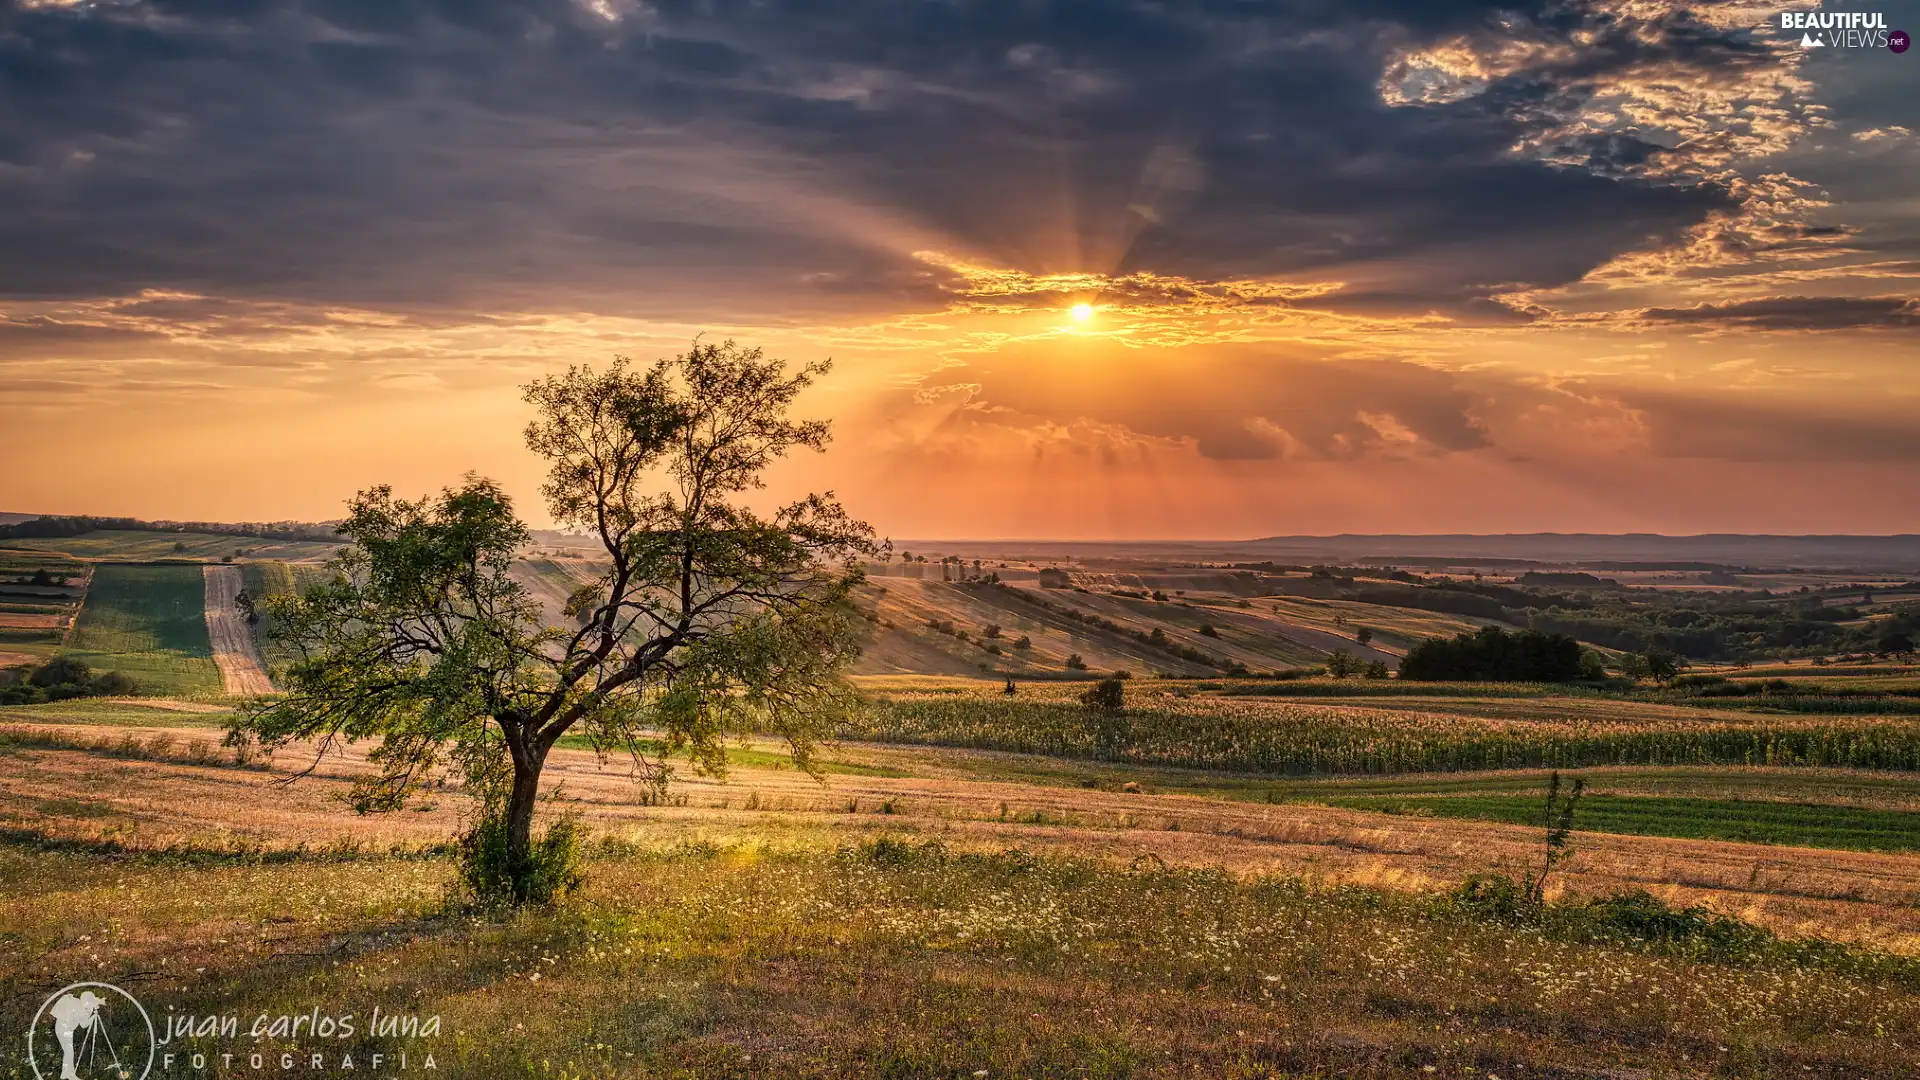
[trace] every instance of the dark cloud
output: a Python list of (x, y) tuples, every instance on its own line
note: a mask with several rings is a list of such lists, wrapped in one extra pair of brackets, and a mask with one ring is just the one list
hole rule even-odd
[(1683, 308), (1651, 308), (1644, 313), (1645, 318), (1659, 322), (1732, 327), (1757, 330), (1799, 330), (1822, 331), (1865, 329), (1920, 329), (1920, 300), (1902, 296), (1836, 297), (1777, 296), (1751, 300), (1704, 304)]
[[(1335, 305), (1461, 310), (1505, 286), (1565, 283), (1622, 251), (1666, 241), (1729, 201), (1717, 186), (1639, 168), (1676, 150), (1614, 135), (1570, 158), (1516, 159), (1509, 148), (1578, 112), (1603, 74), (1656, 63), (1704, 77), (1764, 60), (1738, 40), (1674, 16), (1654, 32), (1616, 25), (1583, 4), (1212, 2), (773, 3), (603, 0), (121, 0), (68, 7), (0, 0), (0, 268), (0, 296), (71, 297), (163, 290), (398, 306), (518, 306), (708, 318), (938, 304), (947, 283), (911, 254), (929, 248), (1034, 272), (1148, 270), (1201, 277), (1367, 277)], [(1578, 63), (1508, 75), (1469, 99), (1407, 108), (1383, 103), (1378, 80), (1395, 50), (1461, 33), (1511, 34), (1515, 26), (1548, 40), (1589, 39)]]

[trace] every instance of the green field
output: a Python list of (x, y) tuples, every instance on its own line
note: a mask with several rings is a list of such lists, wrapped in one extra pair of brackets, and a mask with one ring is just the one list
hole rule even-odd
[[(1576, 829), (1585, 831), (1867, 851), (1902, 852), (1920, 850), (1920, 813), (1831, 805), (1728, 799), (1592, 794), (1578, 804)], [(1529, 795), (1488, 793), (1458, 795), (1330, 797), (1316, 800), (1328, 805), (1393, 814), (1483, 820), (1525, 825), (1542, 825), (1542, 801), (1537, 791)]]
[(222, 682), (213, 660), (204, 617), (204, 581), (200, 566), (100, 564), (95, 570), (92, 585), (63, 654), (77, 657), (99, 671), (121, 671), (136, 680), (141, 693), (163, 695), (218, 694)]

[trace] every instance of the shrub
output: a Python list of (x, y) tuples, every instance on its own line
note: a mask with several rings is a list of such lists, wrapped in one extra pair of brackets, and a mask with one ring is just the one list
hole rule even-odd
[(1108, 712), (1117, 712), (1124, 708), (1124, 682), (1117, 676), (1102, 680), (1081, 694), (1080, 701), (1086, 706)]
[(460, 841), (459, 883), (472, 901), (479, 907), (551, 903), (576, 889), (581, 881), (581, 843), (584, 833), (576, 812), (568, 811), (551, 824), (543, 835), (532, 842), (522, 864), (517, 866), (509, 850), (507, 817), (504, 800), (486, 799), (472, 828)]

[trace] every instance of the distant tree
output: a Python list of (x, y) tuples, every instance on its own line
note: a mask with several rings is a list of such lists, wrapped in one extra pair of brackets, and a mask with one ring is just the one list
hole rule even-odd
[(182, 541), (176, 541), (172, 546), (173, 553), (183, 553), (187, 551), (187, 545)]
[(1362, 645), (1368, 645), (1373, 637), (1373, 629), (1363, 626), (1356, 631), (1355, 636), (1356, 642)]
[(1876, 654), (1882, 657), (1897, 656), (1906, 657), (1915, 653), (1914, 637), (1903, 629), (1891, 628), (1880, 636), (1876, 643), (1875, 650)]
[(1654, 648), (1643, 654), (1648, 675), (1658, 683), (1664, 684), (1672, 680), (1686, 664), (1685, 659), (1666, 649)]
[(999, 624), (989, 623), (984, 627), (983, 636), (989, 639), (996, 639), (1002, 637), (1002, 628)]
[(763, 516), (743, 503), (768, 466), (794, 449), (824, 449), (828, 425), (789, 419), (790, 404), (825, 364), (788, 374), (782, 364), (727, 341), (637, 370), (623, 359), (604, 372), (578, 367), (526, 387), (538, 417), (526, 430), (526, 444), (550, 464), (543, 492), (552, 519), (590, 534), (604, 551), (605, 571), (568, 604), (592, 615), (576, 630), (553, 629), (509, 570), (529, 536), (500, 487), (480, 477), (416, 503), (397, 499), (383, 486), (356, 496), (339, 531), (352, 542), (333, 561), (334, 581), (270, 601), (279, 637), (298, 649), (284, 696), (247, 707), (233, 733), (267, 742), (377, 738), (374, 773), (354, 786), (354, 803), (362, 810), (395, 809), (449, 758), (478, 799), (478, 813), (463, 843), (462, 879), (477, 896), (519, 904), (550, 899), (574, 883), (575, 829), (564, 818), (536, 842), (532, 829), (542, 769), (555, 742), (577, 730), (600, 749), (631, 753), (640, 779), (664, 788), (670, 754), (684, 754), (701, 769), (723, 771), (727, 733), (759, 729), (783, 735), (797, 763), (810, 769), (812, 748), (857, 706), (841, 672), (857, 651), (859, 616), (850, 599), (865, 559), (880, 550), (867, 526), (850, 518), (830, 496), (812, 495)]
[(1337, 679), (1343, 679), (1360, 672), (1362, 668), (1361, 662), (1347, 649), (1334, 649), (1328, 656), (1326, 666), (1328, 674)]
[(1021, 651), (1029, 651), (1032, 647), (1032, 643), (1029, 636), (1023, 635), (1014, 642), (1014, 649)]
[(1087, 666), (1083, 658), (1077, 653), (1070, 653), (1063, 665), (1070, 670), (1086, 670)]
[(1390, 675), (1390, 671), (1385, 662), (1376, 660), (1368, 663), (1363, 672), (1363, 676), (1368, 679), (1387, 679)]
[(1221, 636), (1218, 631), (1212, 624), (1203, 624), (1198, 631), (1201, 635), (1217, 639)]
[(1103, 679), (1082, 693), (1080, 697), (1082, 704), (1109, 713), (1118, 712), (1124, 708), (1124, 682), (1117, 676)]
[(1581, 677), (1581, 644), (1569, 635), (1528, 630), (1512, 633), (1491, 625), (1471, 634), (1463, 633), (1450, 639), (1434, 638), (1423, 641), (1411, 648), (1399, 666), (1401, 679), (1425, 681), (1508, 681), (1569, 682)]
[(237, 592), (234, 598), (234, 605), (242, 614), (249, 624), (258, 624), (259, 616), (253, 596), (244, 588)]
[(1149, 643), (1155, 646), (1165, 646), (1168, 642), (1168, 637), (1162, 627), (1155, 626), (1148, 636)]
[(1606, 664), (1604, 656), (1592, 649), (1587, 649), (1582, 651), (1580, 659), (1580, 679), (1587, 681), (1598, 681), (1606, 678)]
[(71, 656), (57, 656), (45, 662), (31, 673), (26, 680), (29, 684), (43, 688), (84, 685), (92, 679), (91, 667), (85, 662)]

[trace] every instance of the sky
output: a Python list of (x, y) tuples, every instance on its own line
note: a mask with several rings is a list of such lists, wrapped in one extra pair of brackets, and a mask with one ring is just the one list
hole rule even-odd
[[(336, 518), (354, 492), (380, 483), (421, 495), (474, 470), (502, 480), (533, 524), (545, 524), (519, 386), (570, 364), (672, 356), (703, 334), (834, 367), (797, 408), (834, 421), (834, 446), (776, 469), (767, 499), (826, 489), (891, 537), (1222, 538), (1350, 532), (1920, 533), (1920, 53), (1883, 47), (1889, 32), (1920, 29), (1920, 1), (1820, 5), (1593, 0), (1488, 5), (1455, 0), (806, 0), (0, 0), (0, 510), (231, 521)], [(1784, 11), (1862, 12), (1885, 28), (1810, 49), (1780, 22)]]

